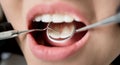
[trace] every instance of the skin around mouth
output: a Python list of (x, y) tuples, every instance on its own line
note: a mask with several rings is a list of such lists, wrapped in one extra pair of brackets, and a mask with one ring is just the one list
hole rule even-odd
[[(54, 42), (49, 39), (46, 34), (46, 31), (42, 31), (40, 32), (35, 32), (28, 34), (27, 35), (27, 42), (25, 43), (28, 43), (32, 53), (33, 53), (34, 56), (40, 59), (48, 61), (53, 61), (62, 60), (67, 58), (71, 56), (76, 52), (82, 48), (83, 46), (84, 48), (85, 42), (86, 42), (89, 35), (89, 31), (79, 32), (81, 33), (75, 33), (75, 35), (74, 35), (68, 40), (64, 42), (62, 42), (62, 45), (58, 44), (58, 42)], [(65, 12), (75, 15), (82, 20), (81, 22), (83, 23), (77, 22), (81, 24), (80, 26), (82, 26), (80, 27), (87, 25), (84, 19), (84, 17), (82, 17), (82, 16), (76, 9), (71, 6), (67, 5), (69, 4), (61, 3), (54, 3), (52, 4), (41, 4), (34, 7), (29, 11), (27, 16), (28, 24), (28, 29), (37, 28), (46, 26), (46, 24), (44, 25), (40, 23), (40, 25), (32, 25), (32, 22), (31, 22), (36, 15), (44, 14), (48, 13), (51, 14), (51, 13), (53, 14), (57, 12)], [(76, 27), (79, 27), (79, 25), (77, 25), (75, 24)], [(63, 5), (64, 7), (64, 8), (62, 7)], [(48, 10), (45, 9), (47, 8)], [(59, 6), (60, 5), (62, 6)], [(34, 27), (35, 26), (37, 27)]]

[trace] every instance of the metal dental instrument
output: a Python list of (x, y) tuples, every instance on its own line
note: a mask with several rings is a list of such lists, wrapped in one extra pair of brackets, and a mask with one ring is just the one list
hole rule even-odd
[(25, 34), (35, 31), (44, 31), (48, 29), (54, 30), (48, 27), (50, 23), (49, 23), (46, 28), (42, 29), (35, 29), (27, 30), (19, 31), (13, 30), (2, 32), (0, 32), (0, 40), (11, 39), (9, 38), (14, 38), (20, 35), (21, 34)]
[(43, 31), (43, 29), (33, 29), (29, 30), (19, 31), (12, 30), (3, 32), (0, 33), (0, 40), (8, 39), (16, 37), (20, 35), (21, 34), (27, 33), (35, 31)]
[(79, 29), (75, 30), (75, 32), (80, 32), (91, 29), (96, 27), (101, 26), (112, 23), (120, 23), (120, 12), (117, 14), (102, 20), (90, 25), (88, 25)]
[[(96, 22), (97, 23), (92, 24), (79, 29), (75, 30), (75, 32), (73, 32), (73, 34), (77, 32), (81, 32), (86, 30), (88, 30), (92, 28), (98, 27), (98, 26), (101, 26), (106, 24), (110, 24), (110, 23), (120, 23), (120, 13), (117, 14), (98, 22)], [(23, 34), (23, 33), (29, 33), (29, 32), (33, 32), (33, 31), (43, 31), (47, 29), (50, 29), (53, 30), (53, 29), (52, 29), (48, 27), (49, 26), (49, 23), (48, 26), (45, 29), (31, 29), (31, 30), (24, 30), (24, 31), (15, 31), (15, 30), (5, 31), (5, 32), (0, 32), (0, 40), (4, 40), (4, 39), (10, 39), (10, 38), (13, 38), (19, 36), (20, 34)], [(55, 30), (54, 30), (55, 31)], [(57, 32), (57, 31), (56, 32)]]

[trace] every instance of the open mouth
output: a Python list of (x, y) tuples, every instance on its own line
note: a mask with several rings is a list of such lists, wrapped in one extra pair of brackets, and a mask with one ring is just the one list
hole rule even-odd
[[(32, 32), (31, 34), (35, 40), (37, 43), (38, 41), (38, 44), (50, 47), (67, 46), (72, 44), (73, 43), (77, 42), (77, 41), (82, 39), (87, 32), (88, 31), (79, 32), (77, 33), (74, 31), (82, 27), (86, 26), (86, 24), (80, 21), (76, 20), (73, 18), (69, 16), (65, 15), (66, 16), (56, 15), (54, 14), (53, 16), (51, 15), (46, 14), (48, 15), (43, 15), (35, 17), (32, 21), (29, 27), (29, 29), (43, 29), (43, 30), (44, 31), (40, 31)], [(72, 40), (72, 42), (70, 42), (68, 41)], [(48, 29), (44, 30), (46, 28)]]
[[(65, 3), (55, 3), (51, 4), (41, 4), (36, 6), (31, 9), (27, 16), (28, 22), (28, 29), (45, 29), (47, 30), (33, 32), (27, 35), (27, 42), (25, 43), (29, 43), (31, 51), (36, 57), (40, 59), (52, 61), (61, 60), (65, 59), (69, 57), (77, 51), (84, 46), (89, 34), (88, 35), (88, 31), (79, 32), (75, 32), (75, 30), (76, 30), (87, 25), (84, 19), (85, 18), (81, 16), (77, 10)], [(47, 8), (48, 10), (45, 9)], [(59, 6), (60, 5), (62, 6)]]

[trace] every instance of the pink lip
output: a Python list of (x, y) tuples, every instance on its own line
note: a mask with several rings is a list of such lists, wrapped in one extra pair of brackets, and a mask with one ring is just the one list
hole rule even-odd
[[(74, 43), (71, 45), (63, 47), (49, 47), (41, 45), (38, 45), (36, 41), (34, 39), (31, 34), (28, 34), (27, 36), (27, 40), (26, 44), (27, 43), (31, 46), (29, 46), (31, 50), (31, 51), (35, 57), (39, 58), (39, 59), (51, 61), (62, 60), (67, 58), (71, 56), (76, 52), (82, 48), (83, 46), (84, 48), (85, 43), (87, 40), (89, 36), (89, 32), (87, 32), (83, 38), (75, 43)], [(29, 27), (31, 20), (37, 15), (45, 14), (48, 13), (50, 14), (60, 12), (60, 13), (64, 12), (69, 13), (75, 15), (84, 21), (84, 23), (86, 23), (85, 20), (86, 20), (85, 17), (83, 17), (79, 11), (74, 8), (65, 3), (54, 3), (50, 4), (41, 4), (34, 7), (28, 12), (27, 18), (28, 22), (27, 26)]]

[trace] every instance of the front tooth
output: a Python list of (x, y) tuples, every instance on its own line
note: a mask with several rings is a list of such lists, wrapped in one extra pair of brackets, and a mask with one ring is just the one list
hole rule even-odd
[(64, 17), (64, 21), (67, 23), (69, 23), (73, 22), (74, 18), (68, 15), (65, 15)]
[(36, 16), (38, 17), (35, 17), (34, 21), (36, 22), (40, 22), (41, 20), (41, 16)]
[(65, 22), (64, 21), (63, 17), (64, 19), (63, 15), (57, 14), (53, 14), (52, 18), (52, 22), (57, 23)]
[(42, 22), (43, 22), (47, 23), (53, 21), (51, 19), (51, 15), (49, 14), (45, 14), (41, 16), (41, 18)]
[(79, 22), (81, 21), (82, 20), (77, 17), (75, 17), (75, 21), (78, 22)]

